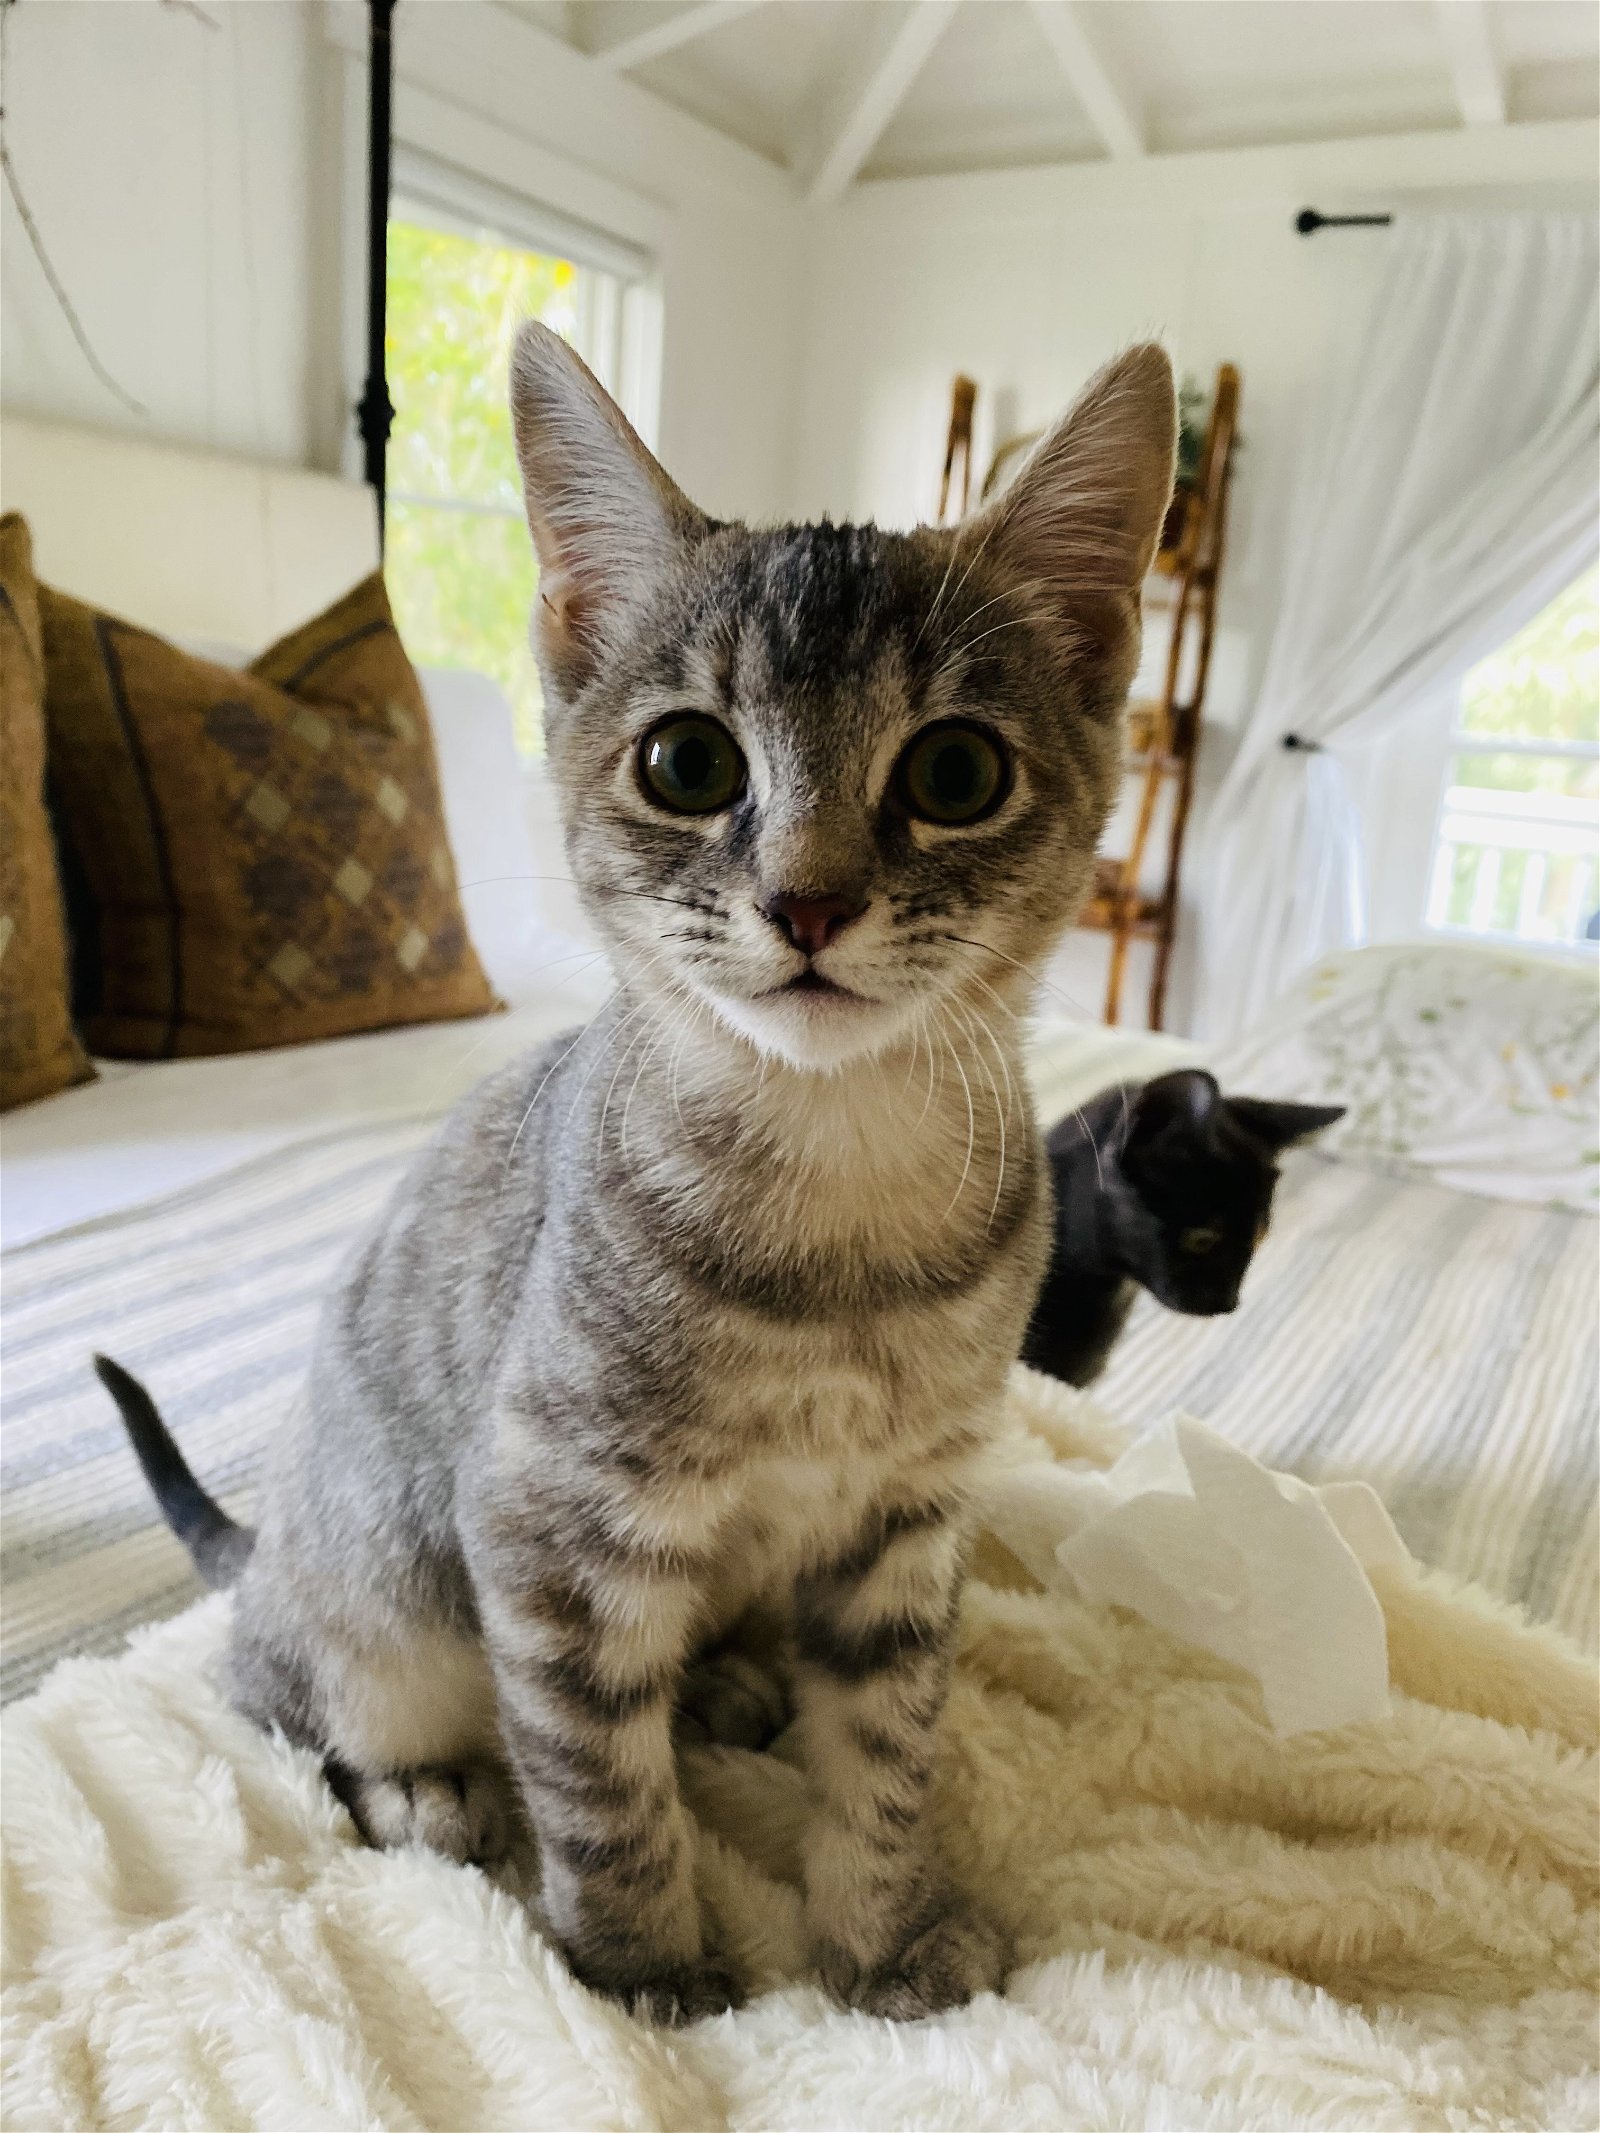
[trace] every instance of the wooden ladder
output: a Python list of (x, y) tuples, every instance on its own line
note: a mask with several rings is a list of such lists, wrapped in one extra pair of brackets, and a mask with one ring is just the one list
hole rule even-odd
[[(1154, 957), (1148, 1008), (1149, 1028), (1161, 1028), (1178, 913), (1181, 857), (1192, 800), (1202, 714), (1213, 646), (1217, 589), (1224, 555), (1227, 511), (1240, 388), (1238, 369), (1226, 363), (1219, 370), (1196, 479), (1176, 494), (1154, 569), (1171, 587), (1168, 598), (1145, 603), (1170, 614), (1170, 632), (1162, 694), (1129, 703), (1129, 773), (1140, 780), (1132, 840), (1126, 855), (1099, 859), (1091, 895), (1078, 926), (1106, 933), (1111, 941), (1104, 1018), (1109, 1025), (1119, 1020), (1130, 943), (1139, 938), (1154, 943)], [(1151, 894), (1141, 886), (1159, 800), (1166, 786), (1173, 787), (1163, 880)]]

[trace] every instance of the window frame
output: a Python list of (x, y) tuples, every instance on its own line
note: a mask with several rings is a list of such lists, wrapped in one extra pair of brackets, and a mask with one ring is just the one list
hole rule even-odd
[[(639, 347), (647, 322), (640, 298), (648, 292), (654, 263), (643, 248), (605, 234), (557, 210), (473, 176), (417, 149), (396, 145), (388, 219), (435, 229), (470, 242), (494, 243), (566, 261), (579, 270), (580, 329), (572, 344), (599, 381), (633, 420), (628, 385), (639, 373)], [(388, 499), (404, 504), (459, 510), (472, 515), (518, 517), (515, 507), (389, 488)]]
[(424, 224), (471, 241), (502, 241), (506, 246), (565, 260), (585, 272), (587, 287), (601, 296), (577, 343), (579, 353), (642, 434), (654, 427), (645, 380), (656, 293), (656, 259), (646, 247), (611, 234), (545, 203), (466, 172), (424, 151), (398, 143), (394, 151), (389, 220), (403, 219), (402, 207), (416, 208)]
[[(615, 376), (621, 364), (622, 294), (616, 275), (571, 257), (570, 250), (528, 240), (522, 231), (513, 232), (459, 215), (413, 193), (396, 189), (391, 198), (389, 221), (437, 231), (471, 242), (523, 250), (562, 260), (576, 268), (582, 277), (578, 286), (579, 330), (572, 345), (608, 391), (607, 372)], [(390, 483), (385, 488), (386, 503), (456, 511), (467, 515), (521, 520), (523, 513), (518, 503), (497, 504), (477, 498), (399, 488)]]
[[(1532, 760), (1600, 762), (1600, 741), (1542, 740), (1470, 731), (1463, 724), (1464, 687), (1455, 694), (1441, 752), (1427, 862), (1422, 885), (1420, 928), (1428, 938), (1478, 942), (1524, 952), (1594, 960), (1600, 942), (1586, 937), (1568, 938), (1533, 937), (1512, 931), (1454, 923), (1431, 915), (1438, 904), (1441, 878), (1457, 845), (1445, 841), (1444, 829), (1451, 812), (1450, 793), (1457, 789), (1451, 773), (1459, 756), (1516, 755)], [(1596, 908), (1600, 908), (1600, 872), (1598, 868), (1590, 892)], [(1537, 797), (1510, 792), (1507, 801)], [(1508, 850), (1528, 851), (1528, 845), (1507, 845)], [(1509, 819), (1517, 813), (1513, 805), (1505, 810)]]
[[(540, 202), (473, 176), (423, 151), (396, 144), (389, 222), (436, 231), (470, 242), (564, 260), (577, 269), (575, 349), (642, 433), (652, 428), (660, 389), (659, 291), (652, 254), (644, 247), (610, 235)], [(464, 517), (524, 523), (521, 503), (390, 486), (385, 490), (389, 505), (399, 511), (456, 513)], [(541, 744), (518, 721), (519, 753), (536, 753)]]

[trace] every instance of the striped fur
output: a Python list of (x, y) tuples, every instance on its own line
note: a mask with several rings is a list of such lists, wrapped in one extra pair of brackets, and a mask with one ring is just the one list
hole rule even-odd
[[(703, 1932), (674, 1758), (674, 1712), (691, 1667), (755, 1606), (793, 1620), (793, 1693), (818, 1795), (806, 1900), (824, 1976), (851, 2005), (903, 2018), (934, 2013), (1000, 1981), (1003, 1950), (934, 1860), (922, 1823), (966, 1544), (971, 1484), (1042, 1269), (1050, 1200), (1016, 1035), (1033, 976), (1078, 903), (1120, 768), (1120, 710), (1138, 653), (1138, 594), (1170, 492), (1175, 406), (1166, 356), (1148, 347), (1107, 368), (986, 520), (954, 536), (823, 525), (756, 532), (707, 520), (678, 494), (592, 378), (554, 335), (530, 326), (519, 339), (512, 402), (541, 579), (537, 627), (550, 753), (575, 881), (608, 949), (618, 991), (593, 1023), (490, 1079), (444, 1126), (347, 1261), (323, 1312), (305, 1397), (275, 1446), (232, 1620), (232, 1695), (243, 1712), (318, 1750), (363, 1830), (471, 1858), (503, 1838), (497, 1766), (540, 1842), (542, 1908), (580, 1978), (661, 2019), (684, 2019), (734, 2003), (740, 1986)], [(666, 808), (643, 774), (651, 731), (688, 715), (716, 727), (743, 774), (706, 812)], [(970, 821), (919, 806), (905, 760), (927, 729), (978, 735), (998, 769)], [(796, 932), (789, 909), (848, 912), (837, 936)]]

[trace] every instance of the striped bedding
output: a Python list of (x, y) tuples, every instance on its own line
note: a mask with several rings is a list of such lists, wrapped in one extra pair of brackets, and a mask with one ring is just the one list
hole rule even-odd
[(1176, 1317), (1142, 1297), (1094, 1395), (1112, 1413), (1140, 1427), (1179, 1409), (1200, 1418), (1271, 1466), (1314, 1480), (1367, 1479), (1384, 1498), (1405, 1541), (1420, 1559), (1477, 1581), (1595, 1649), (1600, 1561), (1597, 1293), (1600, 1227), (1587, 1215), (1481, 1198), (1304, 1154), (1287, 1158), (1270, 1233), (1254, 1262), (1237, 1313), (1212, 1321)]
[[(1181, 1406), (1271, 1463), (1316, 1479), (1360, 1475), (1376, 1483), (1418, 1555), (1481, 1581), (1593, 1645), (1596, 1632), (1596, 1225), (1590, 1218), (1477, 1199), (1306, 1156), (1289, 1159), (1275, 1222), (1232, 1318), (1185, 1321), (1142, 1302), (1097, 1391), (1108, 1411), (1143, 1425)], [(247, 1515), (260, 1450), (298, 1390), (317, 1309), (340, 1255), (434, 1123), (430, 1115), (316, 1133), (180, 1196), (20, 1248), (4, 1257), (0, 1568), (4, 1599), (0, 1699), (25, 1693), (62, 1654), (114, 1650), (135, 1625), (179, 1610), (196, 1595), (182, 1552), (158, 1522), (110, 1405), (89, 1372), (90, 1350), (103, 1346), (150, 1382), (196, 1470), (233, 1511)], [(1152, 1071), (1156, 1064), (1081, 1033), (1071, 1054), (1047, 1049), (1037, 1076), (1048, 1114), (1116, 1075)]]

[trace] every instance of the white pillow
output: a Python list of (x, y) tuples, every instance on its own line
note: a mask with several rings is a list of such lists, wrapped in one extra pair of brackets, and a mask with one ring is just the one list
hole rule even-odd
[(539, 992), (546, 973), (559, 977), (555, 964), (567, 944), (552, 938), (543, 916), (538, 873), (549, 870), (535, 853), (523, 798), (527, 767), (517, 752), (510, 705), (494, 681), (476, 672), (423, 667), (417, 669), (428, 703), (438, 761), (442, 801), (468, 928), (489, 978), (501, 996), (515, 1005)]
[(542, 924), (569, 946), (599, 950), (599, 939), (581, 903), (566, 858), (563, 829), (555, 787), (543, 757), (528, 759), (524, 765), (523, 800), (525, 820), (538, 874), (537, 901)]
[(1321, 1151), (1486, 1196), (1596, 1212), (1600, 1202), (1600, 1137), (1596, 1121), (1600, 1002), (1594, 967), (1485, 945), (1422, 943), (1371, 947), (1333, 955), (1317, 966), (1254, 1028), (1210, 1062), (1224, 1087), (1260, 1096), (1345, 1104), (1348, 1115), (1318, 1141)]

